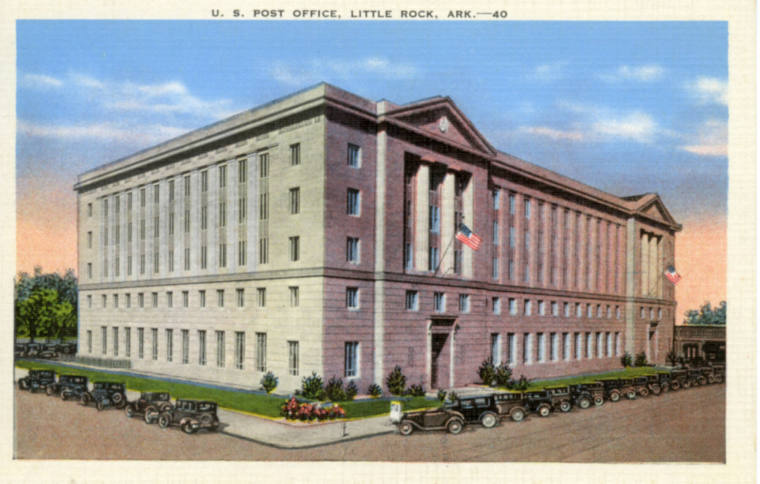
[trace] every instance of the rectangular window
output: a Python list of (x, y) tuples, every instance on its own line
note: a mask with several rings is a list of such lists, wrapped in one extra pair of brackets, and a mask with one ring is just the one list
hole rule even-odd
[(256, 370), (260, 372), (265, 372), (267, 367), (266, 365), (267, 343), (267, 337), (266, 333), (262, 333), (256, 332)]
[(556, 301), (552, 301), (551, 304), (551, 312), (552, 316), (557, 317), (559, 316), (559, 307), (557, 302)]
[(407, 290), (405, 294), (405, 306), (406, 310), (414, 311), (418, 311), (418, 292), (416, 291)]
[(87, 206), (87, 211), (88, 217), (92, 217), (93, 212), (93, 208), (92, 203), (88, 203)]
[(157, 248), (156, 248), (153, 255), (153, 265), (154, 273), (158, 273), (159, 271), (159, 253)]
[(296, 187), (294, 188), (290, 188), (289, 192), (290, 210), (290, 214), (298, 214), (300, 211), (300, 187)]
[(259, 263), (264, 264), (268, 263), (268, 238), (264, 237), (259, 239)]
[(129, 293), (125, 293), (125, 306), (128, 308), (132, 307), (131, 306), (131, 294)]
[(174, 201), (175, 197), (175, 181), (170, 179), (168, 184), (169, 190), (169, 201)]
[(615, 332), (615, 354), (616, 356), (620, 356), (622, 352), (620, 334), (619, 332)]
[(152, 307), (156, 308), (157, 306), (158, 308), (158, 293), (156, 292), (152, 292), (151, 297), (152, 295)]
[(429, 205), (429, 228), (430, 232), (435, 233), (440, 233), (440, 207), (433, 205)]
[(205, 230), (207, 229), (208, 221), (208, 212), (207, 207), (208, 206), (205, 205), (201, 206), (201, 230)]
[(361, 152), (360, 147), (352, 144), (348, 144), (347, 157), (347, 166), (354, 168), (359, 168), (361, 165)]
[(88, 308), (92, 308), (92, 295), (88, 295), (87, 298), (87, 302)]
[(354, 377), (358, 376), (358, 360), (359, 342), (345, 342), (345, 361), (344, 376), (348, 378)]
[(132, 257), (130, 254), (127, 258), (127, 275), (132, 275)]
[(645, 317), (645, 309), (642, 305), (642, 307), (640, 307), (640, 319), (644, 319)]
[(201, 366), (205, 366), (207, 361), (206, 354), (206, 330), (199, 330), (198, 333), (199, 350), (198, 355), (198, 364)]
[(207, 246), (203, 244), (200, 248), (200, 263), (201, 269), (206, 269), (207, 267)]
[(524, 202), (524, 216), (526, 219), (530, 219), (531, 213), (531, 200), (529, 199), (525, 199)]
[(260, 193), (259, 216), (259, 220), (268, 220), (268, 193)]
[(620, 318), (621, 320), (621, 311), (620, 306), (615, 306), (615, 318), (619, 320)]
[(600, 319), (601, 319), (603, 315), (602, 310), (602, 306), (601, 304), (597, 304), (596, 309), (596, 317)]
[(301, 161), (300, 152), (300, 143), (290, 145), (290, 154), (291, 166), (295, 166), (300, 165)]
[(238, 266), (245, 266), (247, 262), (247, 240), (239, 240), (238, 243)]
[(238, 222), (241, 224), (245, 223), (247, 219), (247, 197), (243, 196), (238, 198)]
[(526, 299), (525, 301), (524, 299), (524, 315), (529, 317), (532, 313), (532, 305), (531, 300)]
[(189, 360), (189, 331), (185, 329), (181, 330), (182, 346), (182, 353), (181, 357), (182, 364), (188, 364)]
[(107, 307), (107, 295), (103, 294), (102, 297), (102, 307), (105, 308)]
[(225, 366), (225, 331), (216, 331), (216, 341), (217, 345), (216, 358), (216, 365), (221, 368)]
[(499, 210), (500, 206), (500, 188), (496, 188), (492, 190), (492, 197), (493, 209), (495, 210)]
[(239, 183), (243, 183), (247, 182), (247, 159), (240, 159), (238, 162), (238, 181)]
[(409, 243), (405, 243), (404, 248), (404, 266), (407, 271), (413, 269), (413, 254), (412, 245)]
[(217, 226), (220, 227), (225, 227), (226, 225), (226, 202), (222, 201), (220, 201), (218, 205), (218, 217)]
[(118, 357), (119, 353), (119, 339), (118, 337), (119, 331), (118, 327), (114, 327), (112, 328), (113, 344), (113, 355), (114, 357)]
[(266, 305), (266, 289), (264, 288), (257, 288), (257, 306), (260, 307), (265, 307)]
[(559, 351), (559, 338), (557, 333), (552, 332), (550, 335), (550, 357), (551, 361), (557, 361), (559, 357), (558, 355)]
[(567, 331), (562, 334), (563, 354), (563, 358), (566, 362), (570, 360), (571, 351), (570, 344), (570, 335)]
[(588, 319), (594, 318), (593, 317), (593, 308), (591, 304), (587, 303), (586, 306), (586, 314)]
[(590, 332), (586, 332), (585, 335), (586, 357), (586, 358), (590, 359), (593, 358), (593, 346), (592, 333)]
[(158, 238), (159, 237), (160, 229), (159, 216), (154, 216), (153, 233), (154, 238)]
[(158, 184), (154, 184), (153, 188), (154, 200), (154, 204), (159, 204), (160, 198), (160, 193), (159, 186)]
[(245, 298), (244, 297), (244, 289), (242, 288), (236, 288), (236, 293), (237, 307), (244, 307)]
[(202, 308), (206, 307), (206, 291), (204, 290), (199, 290), (199, 306)]
[(349, 188), (347, 191), (347, 215), (358, 216), (360, 215), (360, 193), (358, 189)]
[(91, 330), (87, 330), (87, 351), (88, 353), (92, 353), (92, 332)]
[(245, 336), (244, 332), (239, 331), (235, 333), (235, 365), (236, 369), (243, 369), (244, 363)]
[(186, 291), (182, 291), (183, 308), (184, 306), (185, 308), (189, 307), (189, 291), (185, 290)]
[(140, 308), (144, 308), (144, 293), (138, 293), (138, 305)]
[(88, 231), (87, 234), (87, 246), (88, 248), (92, 248), (92, 231)]
[(501, 365), (501, 335), (498, 333), (491, 333), (491, 353), (490, 358), (493, 365), (497, 366)]
[(295, 286), (291, 286), (289, 287), (290, 299), (290, 306), (293, 307), (298, 307), (299, 305), (299, 287)]
[(605, 332), (606, 352), (606, 356), (608, 357), (612, 357), (613, 355), (613, 349), (612, 336), (610, 332)]
[(517, 302), (515, 298), (510, 298), (508, 299), (509, 313), (511, 315), (517, 315), (518, 311)]
[(359, 292), (358, 288), (354, 287), (348, 287), (346, 290), (346, 307), (350, 309), (359, 309)]
[(144, 187), (140, 189), (140, 205), (141, 207), (145, 207), (146, 203), (146, 190)]
[(290, 236), (289, 239), (289, 247), (290, 261), (294, 262), (299, 260), (300, 255), (299, 246), (299, 236)]
[(428, 266), (430, 271), (434, 271), (437, 270), (439, 261), (439, 249), (436, 247), (429, 247), (429, 261)]
[(114, 308), (118, 308), (119, 304), (119, 295), (117, 294), (113, 294), (113, 304)]
[(509, 247), (511, 248), (515, 248), (516, 244), (515, 239), (515, 234), (516, 234), (514, 226), (510, 226), (509, 229)]
[(347, 262), (354, 263), (359, 263), (359, 239), (354, 237), (347, 237), (346, 254), (346, 258)]
[(169, 291), (166, 293), (167, 301), (167, 307), (172, 308), (173, 306), (173, 292)]
[(493, 245), (498, 247), (499, 243), (499, 224), (496, 220), (493, 223)]
[(499, 297), (492, 297), (492, 310), (493, 314), (497, 315), (501, 314), (501, 310), (500, 299)]
[(128, 242), (132, 242), (133, 238), (133, 226), (131, 220), (127, 225), (127, 240)]
[(259, 170), (260, 178), (267, 178), (269, 174), (269, 153), (263, 153), (259, 155)]
[(173, 272), (174, 270), (174, 250), (170, 249), (168, 252), (167, 260), (168, 264), (168, 268), (169, 272)]
[(221, 267), (226, 267), (227, 256), (226, 243), (221, 243), (223, 244), (219, 244), (218, 251), (218, 266)]
[(221, 188), (225, 188), (226, 186), (227, 175), (226, 165), (221, 165), (218, 167), (219, 187)]
[(445, 294), (441, 292), (434, 292), (433, 295), (434, 307), (434, 311), (440, 313), (445, 312)]
[(577, 333), (574, 333), (575, 355), (575, 359), (577, 360), (581, 360), (582, 358), (582, 352), (581, 335), (579, 332), (575, 332)]
[(152, 341), (152, 359), (157, 361), (158, 357), (158, 330), (157, 328), (153, 328), (151, 329)]
[(173, 329), (165, 329), (166, 347), (166, 362), (173, 362)]
[(204, 193), (208, 191), (208, 172), (207, 170), (203, 170), (200, 174), (201, 174), (201, 192)]
[(296, 377), (299, 373), (299, 341), (288, 341), (288, 364), (289, 374)]
[(538, 311), (539, 315), (544, 316), (546, 315), (545, 307), (545, 303), (543, 300), (539, 300), (538, 303)]
[(611, 319), (612, 317), (612, 310), (610, 305), (606, 305), (606, 317), (607, 319)]
[(131, 328), (127, 327), (124, 328), (125, 342), (125, 356), (127, 357), (131, 356)]
[(496, 281), (499, 277), (499, 261), (498, 257), (494, 257), (492, 260), (492, 278)]
[(191, 210), (187, 209), (184, 212), (184, 233), (189, 233), (190, 231), (190, 211)]
[(511, 365), (515, 365), (516, 345), (516, 338), (514, 333), (507, 333), (507, 363)]
[(510, 216), (515, 214), (515, 195), (511, 193), (510, 193), (508, 197), (509, 212)]
[(524, 333), (523, 338), (523, 364), (530, 364), (532, 360), (532, 335), (529, 333)]
[(581, 318), (582, 316), (582, 308), (581, 303), (577, 303), (575, 304), (576, 310), (576, 316), (577, 318)]
[(467, 294), (460, 294), (459, 297), (459, 311), (462, 313), (469, 313), (470, 309), (470, 296)]
[(604, 333), (598, 332), (596, 334), (596, 341), (597, 357), (601, 359), (604, 355), (603, 334)]
[(93, 274), (92, 267), (92, 263), (87, 263), (87, 270), (88, 278), (92, 279), (92, 272)]
[(225, 294), (223, 289), (219, 289), (221, 290), (217, 290), (217, 306), (221, 308), (224, 307), (224, 294)]
[(138, 328), (138, 358), (143, 360), (144, 356), (144, 328)]
[(537, 343), (538, 349), (537, 362), (541, 363), (545, 362), (545, 348), (544, 333), (540, 332), (537, 335)]
[(184, 175), (183, 179), (184, 189), (184, 196), (186, 197), (190, 197), (191, 193), (191, 188), (190, 175)]

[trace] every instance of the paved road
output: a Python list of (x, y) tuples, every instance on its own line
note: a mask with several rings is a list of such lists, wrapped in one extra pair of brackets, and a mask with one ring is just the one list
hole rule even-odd
[(408, 461), (461, 461), (628, 462), (686, 461), (691, 462), (725, 462), (725, 385), (713, 385), (615, 404), (607, 403), (602, 407), (542, 418), (534, 416), (521, 423), (505, 422), (491, 430), (469, 425), (460, 435), (453, 436), (442, 432), (416, 432), (410, 436), (388, 435), (304, 450), (281, 450), (223, 435), (203, 432), (189, 436), (174, 428), (163, 430), (154, 425), (148, 426), (139, 419), (128, 420), (122, 411), (108, 410), (102, 412), (41, 394), (16, 393), (16, 457), (24, 459), (88, 459), (309, 460)]

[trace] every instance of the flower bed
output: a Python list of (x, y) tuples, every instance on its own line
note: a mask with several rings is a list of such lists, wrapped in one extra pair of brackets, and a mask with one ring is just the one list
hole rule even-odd
[(294, 396), (282, 405), (281, 412), (286, 419), (291, 420), (311, 421), (316, 420), (320, 421), (325, 420), (332, 420), (338, 418), (345, 418), (345, 410), (335, 403), (328, 406), (323, 406), (318, 403), (298, 402)]

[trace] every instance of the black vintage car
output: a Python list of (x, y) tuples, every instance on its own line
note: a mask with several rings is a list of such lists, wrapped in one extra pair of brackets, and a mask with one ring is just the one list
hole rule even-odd
[(609, 378), (609, 379), (598, 380), (603, 385), (605, 393), (605, 397), (612, 402), (616, 402), (620, 400), (621, 396), (625, 396), (629, 399), (635, 399), (637, 394), (636, 390), (633, 384), (633, 380), (629, 378)]
[(692, 385), (689, 379), (688, 380), (687, 370), (683, 369), (675, 369), (671, 371), (670, 375), (669, 390), (676, 391), (682, 388), (688, 388)]
[(415, 429), (426, 430), (446, 430), (450, 433), (457, 434), (461, 432), (466, 422), (465, 416), (458, 411), (443, 407), (434, 409), (405, 412), (396, 423), (401, 434), (405, 436), (410, 435)]
[(14, 348), (14, 357), (18, 358), (20, 357), (24, 357), (26, 354), (26, 344), (22, 343), (15, 343)]
[(496, 402), (499, 416), (503, 418), (510, 417), (513, 421), (518, 422), (523, 420), (527, 413), (527, 403), (523, 394), (516, 392), (501, 392), (493, 394), (493, 396)]
[(168, 392), (143, 392), (138, 399), (132, 402), (128, 402), (125, 408), (126, 415), (130, 418), (137, 414), (142, 414), (146, 423), (151, 424), (157, 421), (160, 413), (170, 411), (173, 407), (170, 400), (170, 396)]
[(572, 406), (570, 398), (570, 391), (568, 387), (557, 387), (548, 389), (525, 392), (526, 403), (529, 410), (535, 412), (542, 417), (548, 417), (552, 411), (559, 410), (566, 412), (570, 411)]
[(24, 356), (38, 358), (47, 359), (51, 359), (56, 358), (59, 356), (57, 351), (39, 343), (28, 343), (26, 346), (26, 352)]
[(723, 383), (725, 380), (725, 365), (721, 364), (713, 364), (712, 367), (714, 379), (716, 383)]
[(158, 423), (161, 428), (166, 428), (172, 425), (178, 425), (185, 433), (190, 434), (194, 433), (201, 429), (217, 430), (220, 422), (217, 415), (217, 406), (216, 402), (191, 400), (177, 400), (175, 407), (167, 411), (161, 413), (158, 418)]
[[(702, 373), (701, 368), (691, 368), (687, 370), (687, 379), (691, 386), (696, 386), (703, 385), (707, 384), (707, 379)], [(687, 388), (686, 386), (683, 387)]]
[(597, 406), (604, 405), (605, 388), (603, 384), (599, 382), (594, 382), (592, 383), (588, 383), (574, 384), (569, 386), (572, 399), (575, 405), (583, 409), (586, 409), (590, 407), (592, 403)]
[(126, 407), (126, 397), (124, 384), (120, 382), (108, 382), (101, 381), (93, 383), (93, 390), (90, 392), (85, 392), (80, 395), (80, 404), (87, 406), (91, 401), (95, 403), (97, 409), (100, 410), (113, 406), (120, 409)]
[(450, 402), (444, 403), (444, 408), (458, 412), (464, 417), (466, 423), (479, 423), (487, 428), (494, 427), (500, 420), (499, 410), (493, 395), (477, 395), (479, 396), (460, 397)]
[(647, 376), (639, 376), (641, 377), (636, 377), (632, 379), (632, 383), (635, 390), (637, 394), (643, 397), (647, 397), (650, 393), (649, 380)]
[(62, 400), (73, 399), (80, 399), (82, 394), (86, 394), (88, 391), (88, 377), (77, 375), (61, 375), (57, 384), (47, 391), (47, 395), (60, 394)]
[(55, 373), (51, 370), (41, 370), (33, 369), (29, 371), (27, 376), (19, 379), (18, 382), (18, 388), (22, 390), (28, 390), (33, 393), (39, 390), (45, 390), (50, 385), (55, 383)]

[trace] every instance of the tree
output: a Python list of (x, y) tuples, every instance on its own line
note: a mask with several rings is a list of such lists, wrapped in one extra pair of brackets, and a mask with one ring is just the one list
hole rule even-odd
[(718, 308), (713, 308), (709, 302), (706, 302), (697, 310), (692, 309), (685, 312), (685, 316), (684, 323), (692, 325), (703, 325), (707, 324), (724, 325), (726, 324), (726, 301), (720, 301)]
[(35, 336), (49, 335), (49, 331), (60, 311), (57, 291), (50, 289), (35, 289), (28, 297), (17, 304), (16, 325), (20, 334), (29, 336), (33, 343)]
[[(62, 338), (63, 336), (76, 333), (78, 288), (73, 269), (67, 269), (63, 275), (56, 273), (43, 273), (41, 267), (37, 266), (31, 276), (25, 272), (20, 272), (15, 282), (15, 323), (17, 335), (26, 335), (32, 338), (39, 336)], [(52, 291), (55, 297), (55, 302), (50, 302), (51, 293), (41, 291)]]

